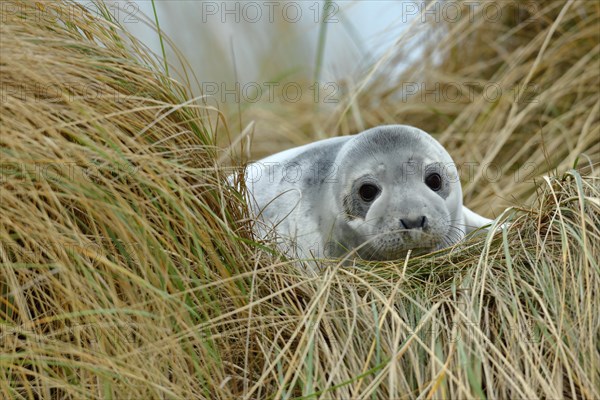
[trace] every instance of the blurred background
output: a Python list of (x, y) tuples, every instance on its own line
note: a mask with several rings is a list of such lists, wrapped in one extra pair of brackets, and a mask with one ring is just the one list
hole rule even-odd
[[(491, 218), (507, 207), (525, 204), (535, 190), (535, 179), (576, 166), (598, 164), (600, 65), (597, 3), (586, 1), (368, 1), (145, 1), (112, 1), (111, 13), (162, 61), (166, 55), (170, 77), (187, 82), (211, 115), (207, 122), (224, 152), (225, 164), (236, 165), (319, 139), (355, 133), (380, 124), (409, 124), (425, 130), (440, 140), (459, 166), (466, 205)], [(158, 19), (160, 32), (153, 25)]]
[[(421, 13), (427, 9), (428, 3), (420, 1), (217, 1), (142, 1), (133, 2), (113, 1), (110, 12), (160, 59), (164, 53), (169, 61), (169, 73), (177, 79), (189, 81), (195, 95), (203, 95), (206, 103), (220, 110), (228, 123), (226, 135), (219, 134), (219, 142), (226, 147), (251, 124), (250, 135), (253, 146), (245, 146), (243, 151), (235, 151), (234, 159), (256, 159), (289, 147), (336, 135), (355, 133), (370, 126), (359, 117), (358, 126), (341, 128), (339, 118), (350, 99), (368, 82), (389, 82), (389, 88), (395, 87), (393, 75), (398, 75), (418, 59), (425, 47), (421, 42), (429, 35), (422, 30), (430, 25), (419, 20)], [(160, 35), (153, 24), (157, 19), (160, 26)], [(448, 11), (439, 9), (437, 19)]]
[[(272, 1), (175, 1), (155, 1), (155, 6), (161, 28), (183, 54), (195, 72), (203, 81), (232, 83), (236, 81), (241, 83), (275, 81), (291, 77), (310, 80), (319, 72), (319, 79), (327, 82), (355, 78), (384, 54), (392, 46), (399, 35), (415, 17), (418, 6), (415, 2), (399, 1), (335, 1), (311, 0), (276, 2)], [(160, 39), (154, 29), (144, 24), (133, 22), (136, 12), (153, 18), (154, 12), (152, 1), (137, 0), (134, 8), (130, 3), (122, 10), (131, 13), (130, 17), (121, 19), (132, 32), (157, 54), (161, 53)], [(319, 44), (322, 44), (322, 61), (318, 61)], [(170, 48), (167, 55), (174, 61), (175, 54)]]

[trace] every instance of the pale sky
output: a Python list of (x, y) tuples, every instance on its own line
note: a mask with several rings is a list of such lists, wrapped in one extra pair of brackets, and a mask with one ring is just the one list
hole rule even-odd
[[(308, 0), (279, 3), (268, 1), (214, 1), (171, 0), (156, 2), (161, 28), (176, 44), (201, 80), (233, 80), (233, 53), (235, 57), (237, 80), (243, 82), (269, 78), (273, 75), (300, 72), (310, 76), (314, 73), (319, 27), (318, 18), (323, 11), (324, 1)], [(410, 19), (415, 6), (407, 6), (407, 2), (393, 1), (334, 1), (327, 10), (328, 20), (326, 45), (321, 77), (321, 81), (331, 81), (350, 77), (359, 73), (369, 61), (382, 55), (395, 41)], [(153, 19), (152, 3), (148, 0), (139, 0), (134, 2), (116, 1), (114, 11), (119, 13), (119, 20), (151, 49), (160, 55), (160, 45), (157, 34), (142, 23), (140, 18), (142, 13)]]

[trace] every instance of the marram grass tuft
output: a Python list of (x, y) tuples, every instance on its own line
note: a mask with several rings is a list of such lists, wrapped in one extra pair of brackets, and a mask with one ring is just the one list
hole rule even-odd
[[(584, 26), (598, 26), (600, 9), (591, 2), (544, 2), (544, 15), (533, 38), (517, 35), (519, 21), (503, 21), (504, 42), (488, 47), (503, 56), (494, 65), (468, 70), (469, 59), (453, 56), (467, 37), (456, 37), (440, 65), (432, 66), (431, 73), (469, 73), (483, 80), (507, 70), (511, 61), (527, 71), (526, 56), (555, 49), (555, 67), (540, 55), (549, 76), (540, 80), (545, 105), (510, 112), (516, 105), (472, 105), (470, 122), (455, 104), (415, 105), (411, 116), (433, 124), (427, 128), (435, 133), (434, 116), (452, 121), (441, 136), (448, 143), (470, 143), (479, 126), (502, 133), (495, 155), (504, 160), (516, 148), (532, 145), (526, 133), (539, 123), (547, 146), (562, 157), (560, 173), (519, 183), (513, 193), (523, 205), (507, 209), (491, 231), (434, 254), (387, 263), (366, 263), (343, 268), (332, 262), (316, 274), (278, 257), (268, 244), (254, 242), (241, 196), (226, 188), (215, 136), (224, 117), (191, 98), (189, 89), (163, 74), (163, 62), (152, 57), (108, 16), (92, 15), (70, 2), (51, 3), (63, 18), (39, 18), (45, 3), (17, 2), (14, 9), (2, 7), (0, 81), (2, 89), (0, 149), (0, 392), (2, 398), (27, 399), (190, 399), (322, 398), (327, 399), (452, 398), (600, 398), (600, 180), (598, 176), (598, 92), (592, 89), (600, 72), (575, 66), (598, 61), (598, 43)], [(391, 120), (383, 94), (375, 115), (371, 100), (358, 93), (352, 121), (343, 113), (341, 133)], [(482, 205), (498, 188), (492, 183), (489, 189), (467, 192)], [(551, 68), (565, 68), (576, 80), (558, 87), (560, 74)], [(547, 33), (556, 24), (562, 42)], [(576, 47), (567, 58), (569, 34)], [(487, 27), (476, 25), (471, 40)], [(478, 143), (482, 157), (491, 147)], [(541, 144), (531, 157), (543, 157)]]
[(0, 245), (0, 309), (2, 350), (0, 357), (0, 398), (149, 398), (232, 397), (237, 388), (225, 385), (219, 388), (240, 362), (239, 352), (227, 349), (236, 343), (209, 321), (245, 306), (249, 301), (242, 273), (248, 269), (247, 231), (232, 222), (241, 219), (239, 201), (222, 189), (222, 174), (215, 167), (216, 150), (206, 110), (187, 98), (186, 89), (157, 71), (161, 67), (112, 21), (94, 16), (73, 3), (16, 2), (14, 9), (2, 7), (0, 83), (2, 88), (0, 151), (2, 163)]

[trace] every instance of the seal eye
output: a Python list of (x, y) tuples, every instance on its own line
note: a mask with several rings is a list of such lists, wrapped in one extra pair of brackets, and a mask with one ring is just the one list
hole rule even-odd
[(442, 180), (441, 176), (437, 173), (432, 173), (426, 177), (425, 182), (428, 187), (434, 191), (439, 191), (442, 187)]
[(372, 184), (363, 184), (359, 189), (359, 194), (362, 200), (366, 202), (370, 202), (374, 200), (376, 198), (380, 191), (380, 189), (376, 186)]

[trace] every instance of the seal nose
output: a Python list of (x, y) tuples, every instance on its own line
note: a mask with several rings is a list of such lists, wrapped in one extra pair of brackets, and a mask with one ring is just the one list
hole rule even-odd
[(424, 215), (419, 217), (413, 218), (408, 218), (400, 219), (400, 222), (402, 226), (406, 229), (414, 229), (425, 228), (427, 224), (427, 219)]

